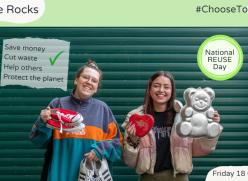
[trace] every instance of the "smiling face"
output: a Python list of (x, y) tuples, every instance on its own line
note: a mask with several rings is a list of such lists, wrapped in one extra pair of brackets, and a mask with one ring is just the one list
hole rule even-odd
[(150, 91), (150, 95), (152, 99), (154, 108), (156, 109), (156, 107), (161, 107), (161, 106), (166, 108), (167, 106), (167, 104), (171, 97), (172, 93), (172, 87), (170, 79), (162, 75), (160, 76), (159, 76), (155, 79), (153, 81), (151, 85)]
[(205, 110), (210, 107), (211, 103), (211, 100), (209, 95), (204, 91), (197, 91), (196, 93), (192, 95), (192, 103), (191, 103), (194, 109), (202, 111)]
[(100, 76), (99, 72), (92, 68), (88, 67), (86, 67), (74, 81), (74, 84), (76, 88), (74, 94), (75, 97), (82, 100), (82, 99), (86, 99), (90, 97), (97, 92), (97, 91), (99, 84), (100, 80)]

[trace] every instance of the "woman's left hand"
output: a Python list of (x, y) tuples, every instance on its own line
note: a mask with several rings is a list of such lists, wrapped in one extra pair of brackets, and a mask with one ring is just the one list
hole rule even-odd
[(90, 152), (84, 154), (85, 157), (91, 161), (94, 160), (98, 160), (98, 158), (96, 154), (92, 149)]
[(214, 111), (213, 121), (219, 123), (220, 121), (220, 116), (218, 112), (219, 111)]

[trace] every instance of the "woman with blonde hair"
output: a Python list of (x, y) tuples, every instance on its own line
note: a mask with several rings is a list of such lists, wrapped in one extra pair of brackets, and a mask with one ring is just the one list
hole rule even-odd
[[(121, 151), (121, 141), (122, 137), (114, 116), (107, 104), (97, 99), (92, 97), (97, 91), (99, 87), (102, 75), (102, 72), (94, 61), (90, 61), (80, 68), (76, 74), (74, 81), (74, 88), (70, 96), (56, 98), (51, 101), (46, 109), (41, 110), (40, 116), (32, 128), (30, 135), (31, 141), (39, 145), (47, 148), (44, 167), (41, 176), (42, 181), (48, 180), (49, 181), (74, 181), (78, 180), (79, 171), (80, 167), (80, 163), (83, 158), (86, 158), (91, 161), (104, 158), (110, 162), (120, 159)], [(52, 129), (46, 126), (47, 121), (51, 119), (51, 108), (61, 108), (74, 111), (80, 113), (83, 117), (84, 128), (81, 130), (73, 132), (61, 132), (57, 129)]]

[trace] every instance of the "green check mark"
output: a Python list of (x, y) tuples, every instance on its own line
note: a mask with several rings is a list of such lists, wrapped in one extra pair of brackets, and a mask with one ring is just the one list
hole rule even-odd
[(57, 61), (59, 57), (64, 51), (60, 51), (59, 54), (58, 52), (54, 58), (50, 57), (49, 58), (50, 64), (53, 65), (54, 65), (56, 61)]

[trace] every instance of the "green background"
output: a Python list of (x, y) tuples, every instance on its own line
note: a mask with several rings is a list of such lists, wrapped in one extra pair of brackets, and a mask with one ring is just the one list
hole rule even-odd
[[(94, 58), (103, 72), (103, 79), (102, 86), (96, 97), (106, 102), (111, 108), (120, 126), (129, 111), (142, 104), (147, 80), (155, 71), (164, 70), (171, 71), (176, 80), (177, 98), (183, 102), (183, 91), (189, 87), (212, 87), (216, 93), (216, 97), (213, 102), (213, 107), (219, 111), (224, 129), (215, 151), (206, 157), (194, 157), (194, 167), (193, 172), (190, 176), (190, 181), (204, 181), (208, 171), (218, 166), (239, 166), (248, 164), (248, 70), (248, 28), (207, 28), (202, 28), (0, 28), (1, 35), (0, 40), (0, 49), (2, 49), (2, 40), (8, 38), (23, 38), (27, 37), (54, 38), (71, 42), (70, 53), (68, 92), (57, 89), (34, 89), (22, 86), (8, 86), (0, 87), (0, 181), (38, 181), (43, 161), (44, 150), (37, 147), (28, 140), (28, 134), (41, 109), (47, 106), (52, 98), (68, 95), (73, 87), (74, 72), (89, 58)], [(223, 34), (233, 37), (242, 47), (244, 54), (244, 63), (239, 73), (230, 80), (222, 81), (215, 81), (207, 78), (200, 70), (197, 64), (197, 56), (198, 48), (205, 39), (216, 34)], [(138, 178), (133, 169), (126, 167), (122, 161), (113, 164), (114, 181), (137, 181)]]

